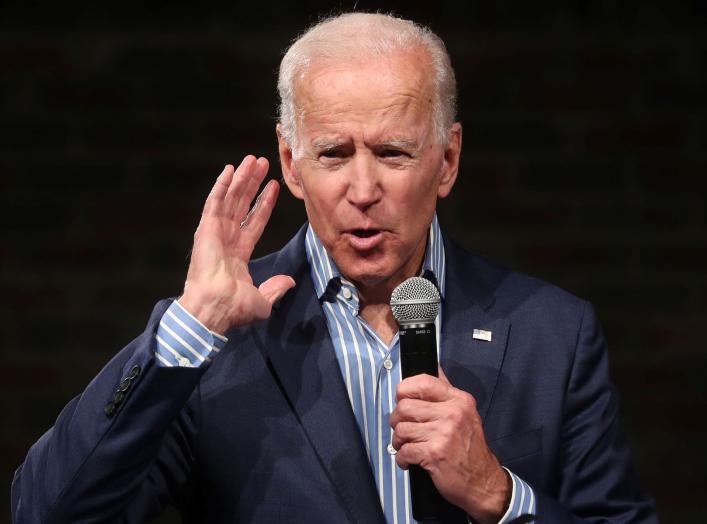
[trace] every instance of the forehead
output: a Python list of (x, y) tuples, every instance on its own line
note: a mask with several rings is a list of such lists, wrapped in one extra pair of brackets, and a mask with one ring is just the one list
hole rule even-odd
[(313, 61), (299, 77), (295, 87), (295, 100), (299, 115), (299, 123), (303, 132), (325, 133), (346, 126), (364, 126), (369, 132), (376, 128), (407, 128), (428, 123), (432, 113), (434, 91), (429, 60), (422, 52), (400, 52), (392, 56), (366, 60)]

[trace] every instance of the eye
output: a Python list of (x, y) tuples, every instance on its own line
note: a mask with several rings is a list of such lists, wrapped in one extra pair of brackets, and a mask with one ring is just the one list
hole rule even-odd
[(386, 158), (393, 158), (398, 157), (403, 155), (403, 152), (393, 149), (385, 149), (380, 152), (380, 156)]
[(331, 149), (327, 149), (320, 152), (319, 155), (320, 157), (334, 159), (340, 158), (344, 158), (346, 152), (340, 148), (333, 148)]
[(381, 149), (378, 153), (378, 157), (385, 159), (394, 159), (411, 158), (411, 156), (408, 152), (398, 149), (388, 148), (384, 148), (386, 149)]

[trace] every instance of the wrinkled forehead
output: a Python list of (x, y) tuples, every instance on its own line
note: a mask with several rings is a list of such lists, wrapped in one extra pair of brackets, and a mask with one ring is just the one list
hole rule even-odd
[(313, 61), (296, 76), (294, 95), (299, 131), (314, 126), (337, 122), (377, 119), (409, 125), (410, 121), (430, 120), (433, 110), (434, 88), (429, 61), (426, 55), (419, 52), (399, 52), (394, 55), (363, 60), (332, 60), (322, 59)]
[(415, 47), (407, 49), (391, 49), (387, 51), (376, 51), (367, 47), (348, 49), (333, 51), (329, 54), (312, 54), (297, 67), (294, 76), (294, 82), (295, 88), (306, 88), (311, 73), (329, 70), (337, 71), (376, 68), (383, 71), (394, 71), (400, 74), (417, 72), (418, 78), (432, 81), (434, 66), (429, 50), (423, 47)]

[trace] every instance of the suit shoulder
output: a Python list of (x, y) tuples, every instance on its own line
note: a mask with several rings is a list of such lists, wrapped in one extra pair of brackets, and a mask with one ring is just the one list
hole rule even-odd
[(587, 305), (587, 301), (564, 289), (543, 279), (521, 273), (514, 271), (509, 271), (507, 278), (504, 281), (497, 295), (499, 299), (515, 297), (518, 298), (524, 298), (534, 303), (541, 302), (551, 306), (576, 309), (582, 311)]
[(580, 314), (588, 305), (587, 301), (556, 285), (542, 279), (515, 271), (506, 266), (464, 248), (456, 244), (451, 250), (464, 258), (461, 264), (469, 278), (476, 279), (475, 287), (479, 289), (479, 293), (487, 296), (495, 303), (494, 308), (509, 309), (516, 310), (520, 307), (559, 310)]

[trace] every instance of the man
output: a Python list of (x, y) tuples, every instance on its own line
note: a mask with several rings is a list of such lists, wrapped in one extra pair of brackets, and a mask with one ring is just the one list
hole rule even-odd
[[(248, 210), (269, 167), (266, 159), (247, 156), (238, 168), (225, 167), (206, 201), (182, 297), (158, 303), (145, 332), (119, 353), (62, 413), (55, 426), (34, 445), (12, 484), (14, 522), (146, 521), (170, 502), (198, 522), (412, 522), (408, 466), (418, 464), (427, 470), (447, 505), (440, 516), (444, 522), (578, 522), (582, 521), (655, 522), (652, 505), (638, 490), (617, 422), (615, 397), (608, 380), (606, 350), (590, 306), (550, 285), (518, 275), (468, 253), (440, 234), (435, 214), (436, 201), (449, 195), (457, 176), (462, 138), (462, 126), (454, 121), (455, 89), (453, 72), (441, 41), (427, 29), (385, 15), (347, 14), (318, 24), (292, 45), (282, 62), (278, 86), (283, 104), (277, 131), (283, 177), (290, 191), (305, 204), (309, 223), (282, 251), (250, 263), (250, 257), (275, 205), (279, 185), (269, 182)], [(393, 288), (416, 274), (433, 281), (443, 298), (439, 328), (441, 378), (422, 375), (401, 381), (397, 327), (388, 304)]]

